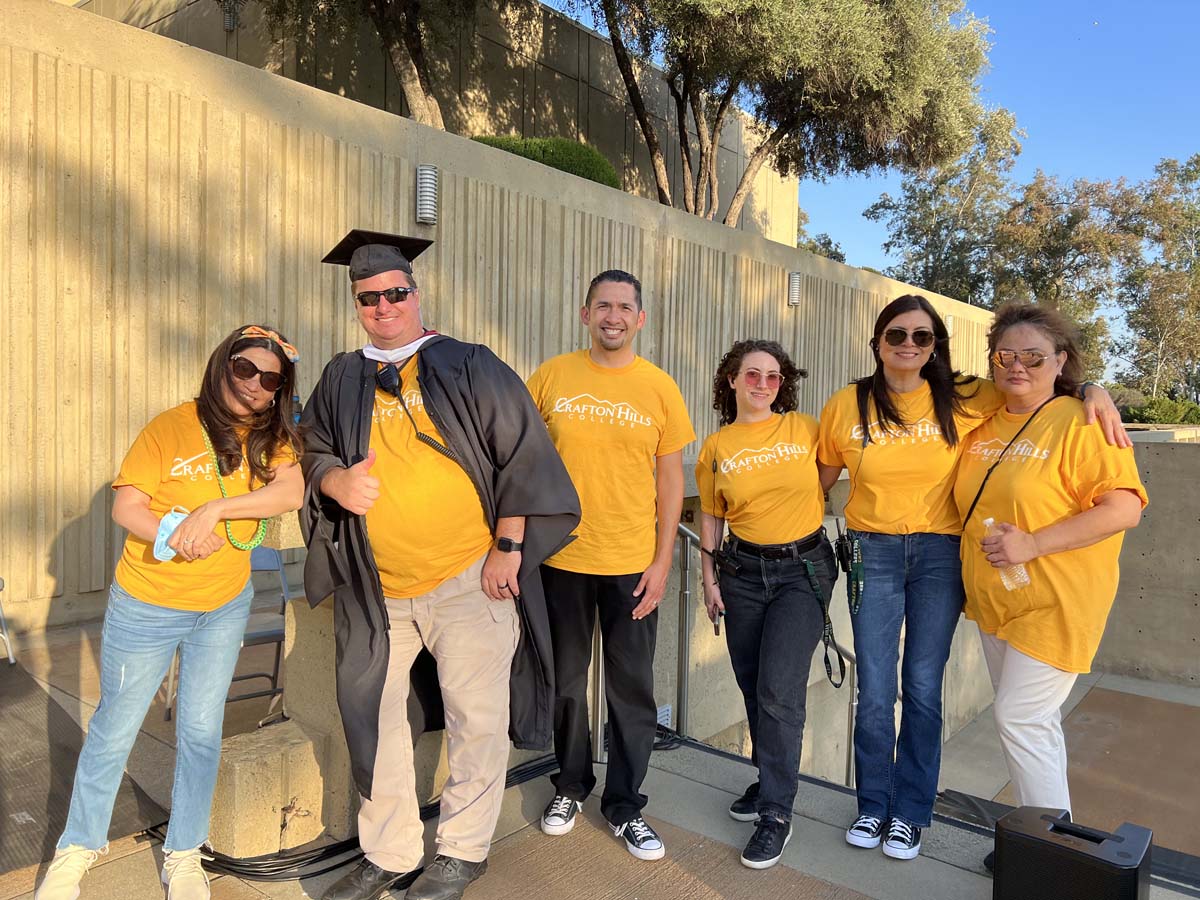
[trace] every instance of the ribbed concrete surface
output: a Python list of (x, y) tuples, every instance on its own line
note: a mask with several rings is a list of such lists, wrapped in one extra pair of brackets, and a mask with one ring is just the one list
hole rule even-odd
[(565, 900), (777, 900), (866, 900), (863, 894), (807, 876), (782, 864), (768, 870), (751, 871), (739, 862), (741, 849), (654, 819), (649, 819), (663, 838), (668, 852), (664, 859), (651, 862), (637, 860), (626, 852), (623, 840), (614, 837), (602, 819), (594, 803), (589, 803), (571, 834), (551, 839), (532, 826), (505, 839), (492, 855), (487, 874), (468, 891), (468, 900), (508, 900), (533, 894)]

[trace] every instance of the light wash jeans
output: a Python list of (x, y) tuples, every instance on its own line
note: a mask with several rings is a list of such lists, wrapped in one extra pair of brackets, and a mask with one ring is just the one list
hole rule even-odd
[(94, 851), (106, 845), (113, 806), (128, 755), (152, 701), (167, 672), (176, 649), (180, 648), (176, 727), (177, 749), (169, 828), (163, 849), (170, 851), (194, 849), (207, 841), (212, 798), (220, 754), (225, 700), (235, 668), (253, 597), (253, 586), (249, 582), (237, 596), (212, 612), (189, 612), (148, 604), (133, 597), (113, 582), (103, 626), (100, 662), (101, 701), (91, 720), (77, 766), (67, 824), (57, 846), (77, 845)]

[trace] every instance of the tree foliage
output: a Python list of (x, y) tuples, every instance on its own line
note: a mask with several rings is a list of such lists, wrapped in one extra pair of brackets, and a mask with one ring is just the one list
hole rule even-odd
[(883, 222), (890, 233), (883, 249), (901, 260), (889, 269), (890, 276), (975, 305), (991, 305), (995, 265), (993, 238), (998, 224), (1011, 202), (1012, 185), (1008, 177), (1020, 151), (1020, 134), (1012, 114), (1003, 109), (991, 110), (976, 131), (975, 143), (967, 153), (948, 164), (906, 175), (897, 198), (886, 194), (863, 213), (867, 219)]
[(474, 141), (508, 152), (613, 188), (620, 188), (620, 180), (612, 164), (595, 148), (583, 143), (559, 137), (543, 138), (524, 138), (513, 136), (475, 136)]
[(840, 243), (833, 240), (829, 234), (822, 232), (810, 237), (807, 231), (808, 215), (802, 208), (798, 207), (796, 247), (818, 255), (823, 256), (839, 263), (846, 263), (845, 253)]
[[(736, 102), (753, 114), (752, 149), (723, 221), (735, 226), (759, 170), (768, 162), (782, 174), (818, 178), (850, 172), (929, 166), (958, 156), (969, 142), (980, 120), (977, 79), (986, 59), (985, 26), (964, 11), (960, 0), (892, 0), (886, 3), (869, 0), (588, 0), (596, 17), (607, 25), (615, 58), (652, 159), (659, 201), (712, 218), (717, 206), (716, 156), (720, 133)], [(673, 199), (660, 138), (638, 79), (639, 67), (656, 58), (662, 60), (681, 138), (683, 197)], [(697, 152), (693, 158), (688, 129), (695, 128)]]

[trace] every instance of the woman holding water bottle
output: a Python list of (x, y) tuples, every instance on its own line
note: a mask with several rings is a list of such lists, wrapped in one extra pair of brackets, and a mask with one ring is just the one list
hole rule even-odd
[(965, 526), (961, 546), (967, 617), (978, 623), (995, 694), (994, 714), (1018, 804), (1070, 810), (1066, 751), (1059, 712), (1079, 673), (1089, 672), (1115, 596), (1123, 532), (1137, 525), (1147, 501), (1131, 449), (1109, 445), (1098, 427), (1087, 424), (1082, 404), (1076, 397), (1082, 371), (1074, 327), (1056, 311), (1031, 304), (1001, 308), (989, 333), (989, 354), (995, 384), (1004, 397), (1004, 409), (966, 438), (953, 493)]
[(303, 447), (291, 412), (297, 352), (277, 331), (252, 324), (230, 333), (211, 354), (198, 397), (159, 414), (138, 434), (114, 482), (113, 520), (129, 532), (110, 590), (101, 639), (100, 700), (78, 760), (67, 823), (35, 900), (75, 900), (82, 877), (107, 847), (110, 818), (124, 767), (138, 730), (177, 650), (180, 654), (176, 760), (170, 821), (165, 841), (162, 880), (172, 900), (207, 900), (210, 894), (199, 851), (208, 837), (210, 811), (221, 746), (224, 702), (236, 664), (253, 596), (249, 552), (263, 541), (265, 518), (300, 508), (304, 483), (298, 460)]

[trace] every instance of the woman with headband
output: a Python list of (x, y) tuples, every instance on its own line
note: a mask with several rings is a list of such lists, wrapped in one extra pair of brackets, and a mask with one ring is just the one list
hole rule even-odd
[(236, 330), (219, 344), (208, 361), (199, 396), (158, 415), (139, 433), (114, 482), (113, 520), (129, 532), (111, 587), (103, 626), (100, 665), (101, 698), (79, 756), (67, 824), (35, 900), (73, 900), (79, 896), (79, 881), (106, 848), (111, 814), (125, 764), (143, 719), (178, 649), (180, 656), (175, 774), (162, 877), (172, 900), (206, 900), (210, 895), (199, 848), (206, 842), (221, 745), (225, 700), (235, 668), (254, 593), (250, 577), (250, 551), (262, 542), (268, 518), (300, 507), (304, 491), (299, 459), (302, 447), (292, 414), (297, 352), (277, 331), (253, 324)]

